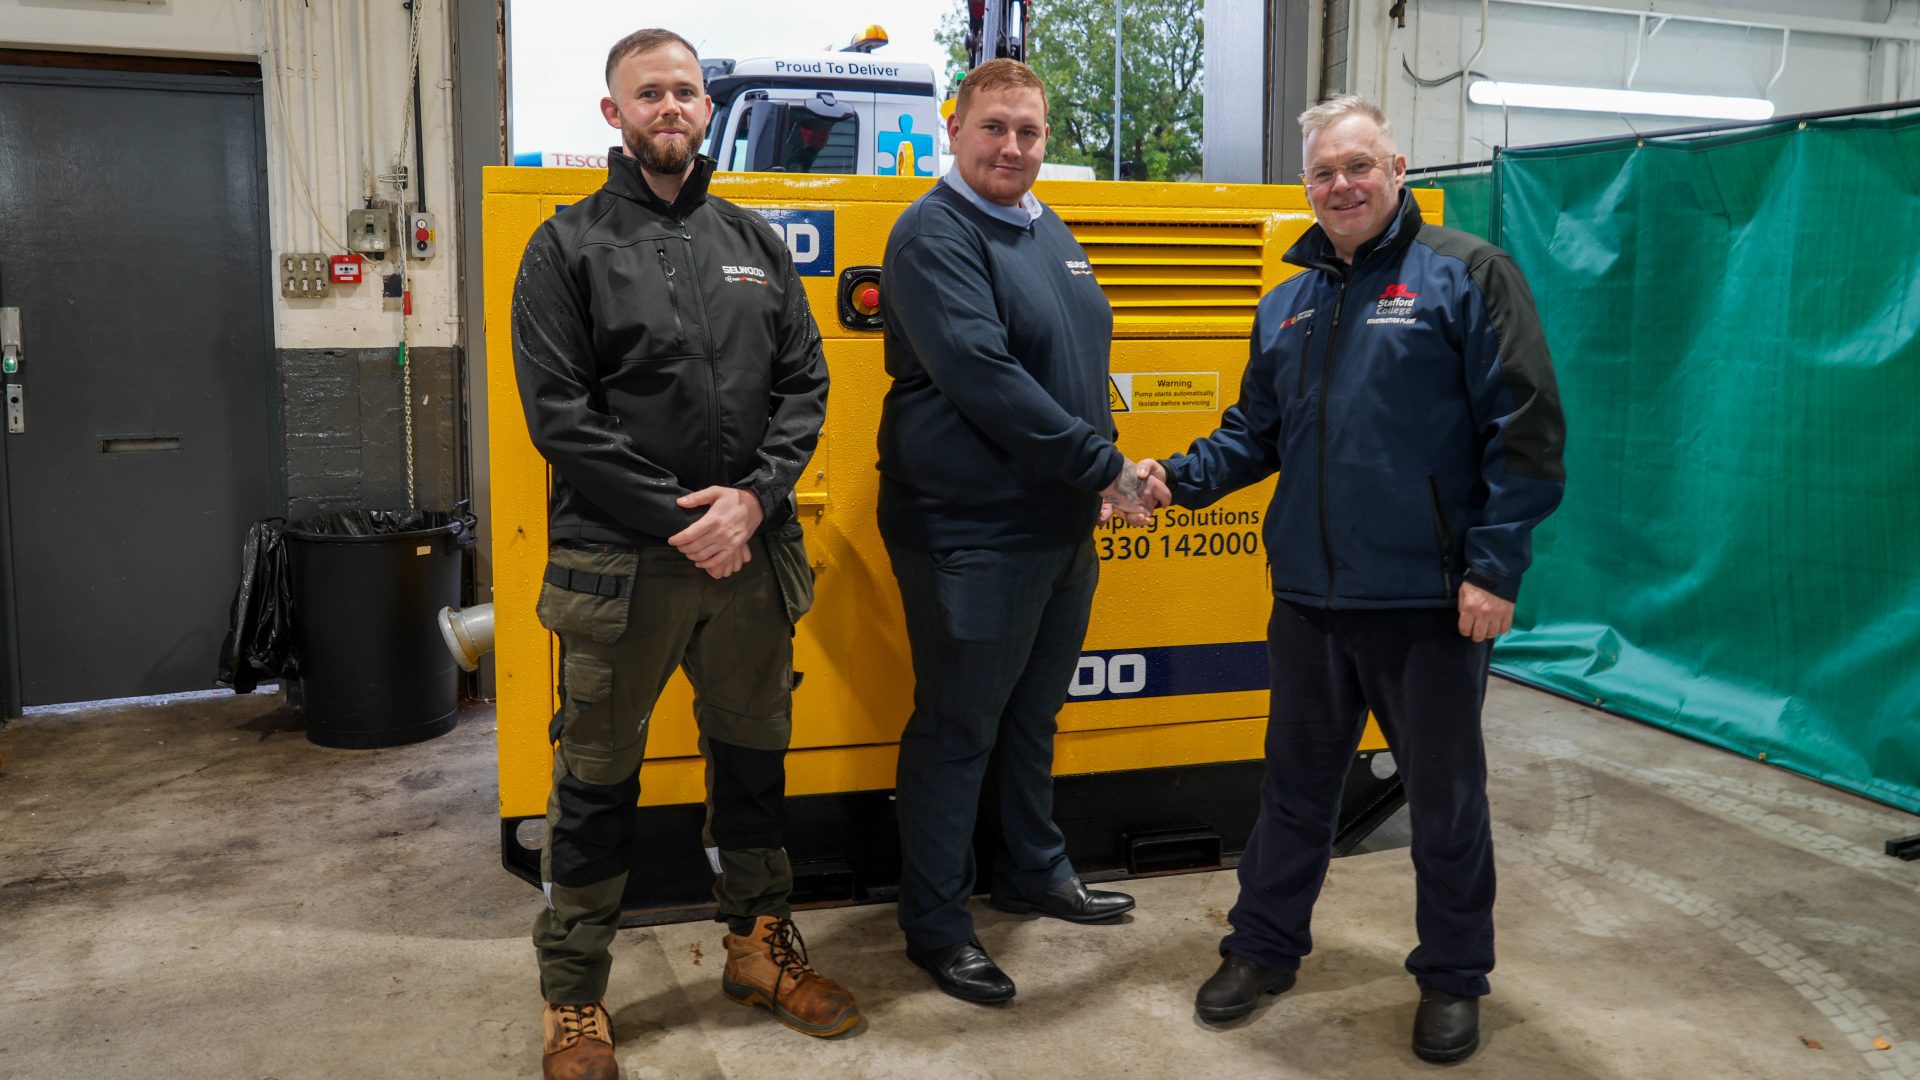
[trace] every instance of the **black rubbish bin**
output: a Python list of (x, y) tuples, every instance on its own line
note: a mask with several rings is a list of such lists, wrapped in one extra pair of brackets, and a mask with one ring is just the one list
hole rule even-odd
[(460, 504), (453, 512), (353, 510), (295, 520), (284, 529), (293, 586), (292, 633), (309, 740), (322, 746), (356, 749), (396, 746), (433, 738), (453, 729), (456, 722), (459, 668), (441, 638), (436, 619), (440, 608), (459, 605), (461, 554), (473, 541), (474, 518)]

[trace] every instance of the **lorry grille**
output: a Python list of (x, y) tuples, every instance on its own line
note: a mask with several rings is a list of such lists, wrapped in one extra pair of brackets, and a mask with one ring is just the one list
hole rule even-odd
[(1116, 337), (1207, 336), (1244, 336), (1249, 332), (1262, 289), (1267, 226), (1263, 219), (1222, 222), (1123, 221), (1062, 215), (1085, 251), (1092, 268), (1113, 309)]

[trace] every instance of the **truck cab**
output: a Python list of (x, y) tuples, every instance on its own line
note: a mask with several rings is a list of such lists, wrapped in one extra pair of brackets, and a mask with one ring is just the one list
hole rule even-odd
[(861, 53), (840, 52), (734, 61), (703, 60), (714, 110), (704, 151), (725, 171), (918, 176), (935, 177), (939, 166), (941, 122), (933, 68), (928, 64), (892, 62)]

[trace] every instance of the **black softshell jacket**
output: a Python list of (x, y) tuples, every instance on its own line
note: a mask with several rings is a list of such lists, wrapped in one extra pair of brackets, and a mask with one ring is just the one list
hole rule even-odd
[(712, 160), (700, 157), (673, 205), (648, 190), (637, 162), (616, 150), (609, 153), (609, 178), (599, 191), (544, 221), (527, 245), (515, 286), (512, 331), (516, 377), (533, 444), (552, 465), (550, 540), (654, 545), (687, 527), (706, 511), (676, 506), (678, 497), (717, 484), (749, 490), (761, 501), (764, 531), (790, 519), (789, 492), (815, 450), (825, 411), (828, 377), (816, 324), (784, 241), (760, 216), (707, 193)]

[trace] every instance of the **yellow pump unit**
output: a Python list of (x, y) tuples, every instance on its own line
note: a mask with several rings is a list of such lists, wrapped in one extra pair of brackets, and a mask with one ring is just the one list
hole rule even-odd
[[(1075, 864), (1092, 878), (1231, 864), (1253, 823), (1268, 705), (1265, 624), (1271, 603), (1262, 533), (1271, 481), (1200, 510), (1164, 509), (1147, 528), (1114, 523), (1097, 531), (1102, 574), (1087, 640), (1056, 737), (1056, 808)], [(821, 330), (833, 387), (819, 449), (795, 490), (817, 583), (815, 606), (797, 628), (793, 743), (788, 759), (788, 843), (801, 903), (889, 899), (898, 867), (890, 798), (898, 738), (911, 709), (912, 674), (899, 598), (876, 525), (875, 435), (887, 383), (875, 313), (882, 250), (897, 215), (931, 183), (926, 178), (716, 174), (712, 192), (762, 213), (788, 240)], [(1214, 428), (1238, 392), (1254, 310), (1264, 292), (1296, 271), (1281, 256), (1313, 221), (1301, 187), (1042, 181), (1034, 189), (1078, 237), (1116, 316), (1109, 394), (1124, 451), (1131, 457), (1171, 455)], [(547, 554), (547, 467), (528, 439), (512, 369), (510, 303), (519, 257), (539, 222), (601, 186), (603, 175), (571, 169), (488, 168), (485, 182), (486, 324), (503, 862), (533, 882), (551, 773), (547, 726), (555, 710), (556, 643), (533, 615)], [(712, 883), (699, 838), (704, 781), (687, 682), (676, 675), (654, 711), (638, 810), (643, 840), (627, 898), (629, 910), (663, 918), (699, 911)], [(1400, 791), (1379, 729), (1370, 721), (1349, 774), (1341, 842), (1355, 841), (1399, 805)], [(1429, 220), (1439, 220), (1439, 191), (1414, 192)]]

